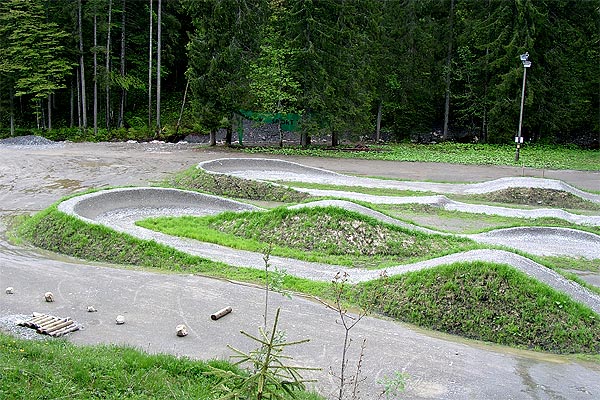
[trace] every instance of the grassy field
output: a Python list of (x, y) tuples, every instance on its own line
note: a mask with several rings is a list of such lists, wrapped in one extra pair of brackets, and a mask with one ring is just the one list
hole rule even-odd
[[(202, 362), (166, 355), (150, 355), (131, 348), (116, 346), (75, 346), (63, 340), (22, 340), (0, 333), (0, 398), (5, 399), (143, 399), (216, 399), (216, 379), (206, 375), (210, 367), (231, 371), (236, 369), (230, 363), (219, 361)], [(323, 398), (315, 394), (299, 391), (296, 398), (306, 400), (318, 400)], [(292, 399), (282, 392), (283, 399)]]
[(282, 148), (272, 147), (253, 147), (245, 148), (241, 151), (256, 154), (262, 153), (324, 157), (355, 158), (364, 159), (420, 162), (438, 162), (460, 164), (523, 166), (532, 168), (551, 169), (600, 170), (600, 150), (585, 150), (573, 147), (538, 145), (525, 145), (521, 150), (519, 163), (514, 162), (515, 152), (515, 145), (467, 144), (447, 142), (445, 143), (424, 145), (420, 144), (407, 143), (369, 146), (372, 151), (345, 151), (341, 148), (336, 150), (329, 150), (324, 146), (314, 146), (307, 148), (303, 148), (295, 146)]

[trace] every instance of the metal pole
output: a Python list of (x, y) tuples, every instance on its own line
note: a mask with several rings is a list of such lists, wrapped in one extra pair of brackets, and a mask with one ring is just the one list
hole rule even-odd
[(523, 116), (524, 102), (526, 82), (526, 75), (527, 67), (524, 66), (523, 70), (525, 71), (523, 73), (522, 92), (520, 110), (519, 124), (518, 131), (515, 158), (515, 162), (519, 162), (520, 149), (522, 133), (522, 124)]

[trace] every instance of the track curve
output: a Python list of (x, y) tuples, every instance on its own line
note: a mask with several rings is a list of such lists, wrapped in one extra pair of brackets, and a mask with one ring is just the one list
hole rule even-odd
[[(173, 189), (143, 187), (141, 188), (125, 188), (105, 190), (71, 198), (59, 204), (59, 210), (88, 222), (100, 224), (145, 240), (152, 240), (191, 254), (236, 266), (263, 269), (264, 265), (262, 254), (246, 251), (232, 249), (217, 245), (179, 238), (146, 229), (135, 225), (135, 221), (149, 217), (183, 215), (203, 216), (228, 211), (259, 211), (258, 207), (220, 197), (188, 191)], [(558, 274), (522, 256), (504, 250), (474, 250), (407, 265), (400, 265), (386, 269), (387, 275), (394, 275), (461, 261), (491, 261), (508, 264), (545, 283), (569, 295), (600, 313), (600, 297), (577, 284), (567, 280)], [(360, 282), (380, 278), (382, 270), (369, 270), (302, 261), (274, 256), (269, 259), (272, 266), (284, 269), (291, 275), (314, 280), (329, 281), (340, 271), (347, 272), (352, 282)], [(366, 207), (347, 202), (339, 202), (323, 201), (311, 206), (324, 206), (333, 205), (361, 212), (389, 223), (395, 223), (394, 219), (373, 211), (368, 212)], [(407, 225), (400, 221), (396, 221), (396, 225)]]

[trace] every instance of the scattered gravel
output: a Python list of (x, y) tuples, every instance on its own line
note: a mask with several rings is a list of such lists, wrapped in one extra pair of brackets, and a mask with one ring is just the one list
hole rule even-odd
[(0, 316), (0, 331), (5, 332), (11, 334), (20, 338), (31, 340), (46, 340), (50, 336), (38, 334), (36, 330), (30, 328), (24, 327), (17, 325), (18, 321), (27, 319), (31, 318), (31, 315), (18, 314), (12, 315)]
[(41, 148), (39, 149), (52, 148), (63, 147), (65, 143), (55, 142), (40, 136), (30, 135), (25, 136), (21, 136), (11, 137), (4, 139), (0, 139), (0, 146), (9, 146), (13, 148), (19, 149), (24, 148)]

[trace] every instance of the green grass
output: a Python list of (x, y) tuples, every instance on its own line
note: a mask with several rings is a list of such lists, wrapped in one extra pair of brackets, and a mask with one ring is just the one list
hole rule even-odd
[[(168, 355), (149, 355), (132, 348), (117, 346), (75, 346), (63, 340), (22, 340), (0, 333), (0, 398), (5, 399), (168, 399), (215, 399), (215, 379), (204, 374), (209, 371), (209, 366), (226, 370), (236, 370), (231, 364), (223, 361), (202, 362)], [(300, 392), (298, 398), (315, 400), (323, 398), (306, 392)]]
[(243, 199), (278, 202), (300, 202), (310, 197), (306, 194), (287, 187), (276, 185), (266, 182), (249, 180), (227, 175), (211, 174), (207, 173), (202, 170), (195, 167), (191, 167), (163, 181), (160, 185), (164, 186), (182, 189), (200, 191), (216, 195)]
[(354, 295), (364, 303), (370, 304), (375, 310), (393, 318), (429, 328), (479, 340), (490, 341), (500, 344), (559, 353), (579, 353), (598, 354), (600, 350), (600, 316), (588, 308), (573, 301), (566, 295), (562, 294), (509, 266), (490, 263), (474, 262), (470, 263), (459, 263), (382, 279), (358, 285)]
[[(510, 188), (483, 194), (462, 195), (454, 194), (444, 194), (447, 198), (466, 203), (500, 205), (524, 205), (539, 208), (555, 207), (576, 212), (585, 210), (600, 211), (600, 204), (591, 202), (567, 192), (549, 189), (529, 188)], [(440, 193), (425, 192), (406, 190), (400, 190), (388, 188), (376, 188), (300, 182), (292, 182), (282, 181), (281, 183), (293, 188), (302, 188), (351, 192), (382, 196), (405, 197), (414, 197), (436, 195)]]
[(295, 209), (281, 207), (270, 211), (237, 213), (223, 213), (216, 216), (198, 217), (165, 217), (139, 221), (138, 225), (174, 236), (185, 237), (239, 249), (259, 252), (272, 245), (271, 254), (308, 261), (365, 268), (383, 268), (394, 265), (436, 257), (481, 247), (468, 239), (437, 235), (431, 235), (386, 224), (360, 214), (334, 207), (322, 207)]
[(582, 271), (596, 272), (600, 272), (600, 259), (591, 260), (583, 258), (577, 258), (561, 256), (549, 256), (543, 257), (546, 265), (552, 265), (554, 269), (566, 269)]
[(303, 188), (312, 189), (329, 190), (351, 192), (361, 193), (365, 194), (383, 196), (410, 197), (434, 195), (438, 193), (420, 191), (402, 190), (387, 188), (376, 188), (357, 186), (349, 186), (317, 183), (288, 181), (279, 181), (278, 183), (294, 188)]
[(549, 227), (562, 227), (574, 229), (600, 234), (600, 227), (594, 226), (577, 225), (558, 218), (518, 218), (484, 214), (472, 213), (443, 209), (435, 206), (418, 204), (403, 204), (399, 205), (373, 205), (372, 208), (400, 220), (420, 226), (447, 232), (468, 234), (486, 232), (491, 230), (516, 227), (528, 227), (532, 226)]
[(468, 144), (447, 142), (445, 143), (427, 145), (407, 143), (378, 146), (371, 146), (375, 151), (345, 151), (327, 150), (323, 147), (314, 146), (309, 148), (293, 147), (278, 148), (274, 147), (254, 147), (242, 149), (246, 152), (256, 154), (262, 153), (305, 156), (351, 158), (380, 160), (420, 162), (438, 162), (458, 164), (498, 165), (550, 169), (600, 170), (600, 152), (596, 150), (585, 150), (573, 147), (552, 146), (544, 145), (526, 145), (522, 148), (519, 163), (514, 162), (515, 149), (514, 145)]
[[(11, 236), (19, 240), (47, 250), (87, 260), (106, 262), (125, 266), (172, 273), (191, 273), (219, 278), (249, 282), (264, 286), (264, 271), (251, 268), (235, 267), (185, 253), (155, 242), (138, 239), (126, 234), (115, 231), (100, 225), (88, 224), (74, 217), (58, 211), (55, 204), (31, 217), (27, 217), (11, 232)], [(286, 275), (283, 284), (283, 289), (319, 296), (323, 294), (326, 284)]]

